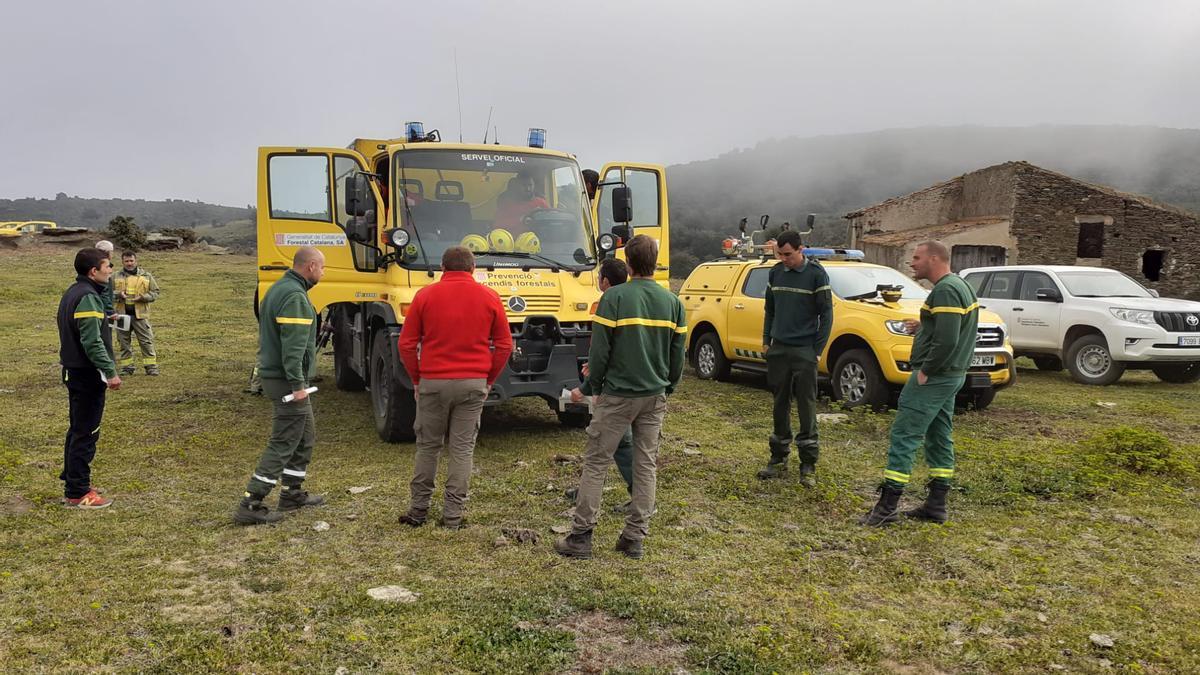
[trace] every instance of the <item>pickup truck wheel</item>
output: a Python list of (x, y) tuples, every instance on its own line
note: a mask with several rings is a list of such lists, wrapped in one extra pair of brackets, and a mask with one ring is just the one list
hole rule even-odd
[(370, 364), (371, 398), (377, 432), (380, 438), (387, 442), (402, 442), (415, 440), (414, 428), (416, 409), (416, 403), (411, 389), (405, 387), (397, 375), (402, 367), (399, 363), (395, 345), (388, 337), (387, 330), (380, 330), (374, 336)]
[(714, 332), (709, 332), (700, 337), (695, 348), (693, 356), (693, 366), (699, 378), (704, 379), (723, 381), (728, 379), (730, 372), (730, 362), (724, 355), (719, 336)]
[(1123, 374), (1126, 367), (1124, 363), (1114, 360), (1103, 335), (1089, 334), (1080, 337), (1069, 346), (1066, 356), (1066, 367), (1075, 381), (1083, 384), (1103, 386), (1115, 383)]
[(347, 319), (344, 315), (340, 315), (335, 319), (330, 319), (335, 321), (333, 332), (334, 362), (334, 378), (337, 389), (344, 391), (362, 391), (365, 387), (365, 381), (350, 365), (353, 352), (353, 335)]
[(1183, 363), (1163, 364), (1152, 366), (1152, 370), (1157, 377), (1164, 382), (1179, 384), (1186, 384), (1200, 381), (1200, 362), (1189, 362)]
[(1032, 359), (1038, 371), (1060, 372), (1063, 368), (1063, 362), (1059, 357), (1051, 356), (1033, 356)]
[(834, 399), (841, 402), (845, 408), (867, 406), (876, 411), (886, 410), (890, 399), (890, 388), (881, 371), (872, 352), (864, 349), (854, 349), (846, 352), (838, 358), (832, 374), (832, 394)]
[(590, 423), (592, 417), (590, 413), (585, 413), (565, 411), (556, 411), (559, 422), (564, 426), (571, 428), (586, 428)]

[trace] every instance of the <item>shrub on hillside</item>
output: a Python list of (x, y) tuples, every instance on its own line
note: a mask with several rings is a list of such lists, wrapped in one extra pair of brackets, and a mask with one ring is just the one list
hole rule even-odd
[(106, 237), (112, 241), (119, 249), (139, 250), (145, 246), (147, 240), (146, 233), (135, 223), (133, 218), (124, 216), (116, 216), (109, 222)]
[(162, 228), (161, 233), (166, 236), (178, 237), (183, 240), (183, 244), (193, 244), (197, 242), (197, 235), (194, 229), (181, 227), (173, 228)]

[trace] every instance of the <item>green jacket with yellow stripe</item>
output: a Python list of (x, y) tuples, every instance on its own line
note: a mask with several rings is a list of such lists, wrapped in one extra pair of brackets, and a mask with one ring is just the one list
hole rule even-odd
[(104, 373), (105, 377), (111, 378), (116, 376), (116, 367), (110, 355), (111, 337), (106, 321), (101, 293), (105, 287), (81, 275), (76, 278), (76, 282), (63, 294), (57, 314), (57, 323), (60, 339), (60, 361), (64, 368), (72, 369), (95, 368)]
[(650, 279), (635, 278), (623, 284), (611, 288), (602, 295), (593, 320), (593, 330), (589, 356), (589, 376), (580, 389), (588, 395), (598, 393), (631, 398), (673, 393), (682, 376), (687, 326), (683, 305), (677, 297)]
[(260, 344), (259, 373), (262, 378), (286, 379), (294, 392), (304, 388), (315, 374), (316, 362), (316, 312), (306, 293), (313, 285), (293, 270), (288, 270), (283, 277), (273, 284), (262, 299), (259, 315), (260, 319), (259, 334)]
[(941, 278), (934, 286), (920, 311), (920, 327), (916, 335), (910, 362), (913, 371), (922, 371), (927, 376), (963, 376), (968, 368), (976, 345), (979, 307), (974, 291), (961, 277), (951, 273)]

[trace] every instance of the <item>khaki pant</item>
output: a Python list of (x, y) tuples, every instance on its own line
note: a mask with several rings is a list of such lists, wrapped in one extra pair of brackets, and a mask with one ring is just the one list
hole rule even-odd
[(116, 330), (120, 348), (119, 367), (132, 371), (134, 367), (134, 357), (132, 349), (132, 338), (136, 335), (142, 356), (142, 363), (148, 373), (158, 371), (158, 367), (154, 342), (154, 336), (150, 325), (146, 319), (141, 319), (131, 316), (131, 330), (127, 331)]
[(599, 511), (604, 481), (620, 439), (631, 425), (633, 429), (633, 485), (631, 505), (628, 511), (623, 535), (628, 539), (640, 541), (647, 535), (649, 518), (654, 511), (657, 461), (661, 429), (667, 406), (665, 393), (653, 396), (630, 398), (605, 395), (596, 396), (592, 420), (587, 430), (588, 439), (583, 459), (583, 468), (573, 523), (573, 532), (577, 534), (589, 532), (595, 527)]
[(447, 457), (447, 476), (444, 496), (443, 521), (451, 525), (461, 520), (468, 495), (474, 450), (483, 406), (488, 394), (488, 387), (485, 378), (472, 379), (422, 379), (418, 387), (417, 411), (414, 426), (417, 448), (415, 457), (414, 476), (410, 484), (411, 494), (410, 511), (428, 511), (433, 492), (440, 454), (445, 450)]

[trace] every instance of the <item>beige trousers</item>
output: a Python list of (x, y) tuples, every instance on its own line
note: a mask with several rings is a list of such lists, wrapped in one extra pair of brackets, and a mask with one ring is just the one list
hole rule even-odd
[(417, 413), (414, 426), (417, 448), (415, 458), (414, 476), (411, 482), (411, 510), (424, 511), (429, 508), (437, 472), (439, 457), (444, 450), (447, 455), (447, 475), (444, 498), (443, 520), (451, 525), (461, 520), (468, 494), (473, 462), (473, 452), (477, 436), (483, 405), (488, 393), (487, 380), (480, 378), (455, 380), (422, 379), (418, 387)]

